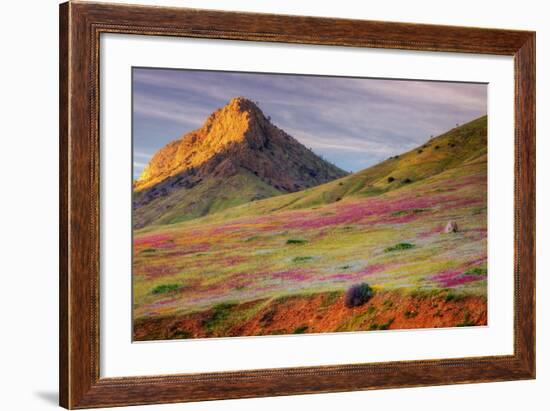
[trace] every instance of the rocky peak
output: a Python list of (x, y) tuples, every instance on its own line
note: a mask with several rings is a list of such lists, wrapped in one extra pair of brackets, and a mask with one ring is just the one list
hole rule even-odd
[(246, 140), (250, 143), (253, 143), (254, 133), (249, 132), (260, 127), (265, 126), (268, 121), (258, 106), (250, 100), (243, 97), (235, 97), (228, 104), (213, 113), (209, 116), (200, 130), (204, 134), (208, 136), (208, 144), (213, 147), (223, 147), (229, 144)]
[(237, 97), (230, 100), (228, 104), (212, 113), (206, 120), (202, 127), (184, 135), (180, 139), (168, 144), (155, 154), (133, 187), (136, 192), (153, 186), (173, 176), (191, 172), (197, 179), (197, 172), (201, 175), (216, 175), (220, 176), (226, 172), (244, 169), (254, 174), (270, 185), (287, 192), (294, 191), (325, 182), (346, 174), (341, 170), (322, 160), (296, 140), (271, 123), (270, 119), (266, 117), (256, 103), (244, 97)]

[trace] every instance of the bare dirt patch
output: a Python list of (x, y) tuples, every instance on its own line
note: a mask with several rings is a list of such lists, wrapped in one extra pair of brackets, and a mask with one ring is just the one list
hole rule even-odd
[(221, 304), (205, 311), (170, 317), (138, 319), (134, 322), (134, 339), (140, 341), (148, 340), (291, 334), (314, 333), (346, 331), (367, 331), (401, 329), (432, 328), (487, 325), (487, 299), (479, 296), (460, 296), (450, 292), (442, 291), (434, 294), (404, 294), (397, 292), (378, 292), (366, 303), (357, 307), (347, 308), (344, 303), (344, 294), (339, 292), (292, 296), (268, 300), (259, 300), (236, 304)]

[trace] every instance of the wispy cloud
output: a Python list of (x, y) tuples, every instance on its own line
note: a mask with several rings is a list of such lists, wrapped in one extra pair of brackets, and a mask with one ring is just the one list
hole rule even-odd
[(444, 132), (456, 124), (471, 120), (486, 113), (486, 84), (368, 79), (311, 76), (152, 69), (134, 69), (134, 156), (140, 158), (134, 167), (138, 175), (149, 156), (170, 141), (200, 126), (211, 112), (222, 106), (234, 96), (245, 96), (258, 102), (265, 114), (272, 116), (273, 122), (303, 143), (344, 169), (355, 171), (387, 157), (407, 150), (426, 141), (431, 136)]
[(143, 152), (138, 150), (134, 150), (133, 152), (134, 158), (138, 158), (148, 160), (152, 157), (153, 153), (147, 152)]

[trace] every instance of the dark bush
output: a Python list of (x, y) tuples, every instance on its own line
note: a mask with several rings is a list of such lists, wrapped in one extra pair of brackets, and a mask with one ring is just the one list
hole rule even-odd
[(418, 152), (416, 153), (421, 154), (423, 151), (424, 150), (420, 149), (416, 151)]
[(307, 243), (307, 240), (299, 239), (288, 239), (286, 242), (286, 244), (303, 244)]
[(471, 275), (483, 275), (487, 274), (487, 268), (481, 267), (474, 267), (476, 268), (471, 268), (467, 270), (466, 270), (464, 274)]
[(440, 148), (439, 144), (438, 146), (437, 144), (434, 148), (437, 150)]
[(223, 303), (216, 304), (212, 309), (212, 314), (207, 318), (202, 321), (202, 326), (209, 331), (214, 331), (216, 327), (221, 326), (229, 316), (234, 308), (238, 304), (231, 302), (227, 302)]
[(292, 261), (295, 263), (299, 263), (308, 261), (313, 260), (313, 257), (311, 256), (297, 256), (292, 259)]
[(388, 177), (387, 181), (389, 182), (387, 183), (392, 183), (394, 180), (395, 182), (395, 178), (391, 176), (389, 177)]
[(152, 291), (152, 294), (162, 294), (172, 292), (180, 289), (182, 287), (178, 284), (164, 284), (156, 286)]
[(344, 300), (345, 306), (348, 308), (364, 305), (373, 295), (373, 291), (371, 287), (366, 283), (359, 283), (351, 286), (346, 292)]
[(191, 332), (184, 330), (175, 330), (177, 331), (173, 331), (171, 335), (171, 338), (176, 339), (185, 339), (192, 338), (192, 336), (193, 336)]
[(409, 178), (407, 178), (403, 180), (402, 183), (407, 184), (412, 183), (412, 180)]
[(386, 252), (391, 252), (405, 250), (409, 249), (414, 248), (414, 244), (408, 243), (406, 243), (402, 242), (404, 243), (399, 243), (393, 246), (389, 247), (384, 250)]
[(404, 312), (404, 317), (408, 319), (415, 317), (419, 314), (417, 313), (419, 312), (415, 311), (408, 310)]

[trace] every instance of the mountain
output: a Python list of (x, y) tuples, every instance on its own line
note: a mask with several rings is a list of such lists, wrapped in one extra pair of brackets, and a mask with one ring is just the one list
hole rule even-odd
[(258, 215), (267, 214), (277, 211), (301, 209), (326, 205), (348, 199), (377, 196), (388, 192), (411, 186), (419, 186), (424, 180), (440, 178), (442, 180), (457, 172), (466, 172), (470, 169), (486, 168), (487, 156), (487, 115), (456, 127), (441, 135), (431, 139), (424, 144), (404, 153), (394, 156), (371, 167), (330, 182), (298, 192), (243, 205), (223, 212), (210, 219), (219, 220), (237, 217), (244, 215)]
[(152, 224), (167, 224), (196, 218), (234, 206), (284, 193), (291, 193), (322, 184), (347, 175), (344, 171), (324, 160), (279, 128), (273, 125), (254, 102), (242, 97), (233, 99), (225, 106), (210, 115), (201, 128), (186, 134), (162, 148), (154, 155), (139, 178), (134, 182), (133, 213), (135, 229)]

